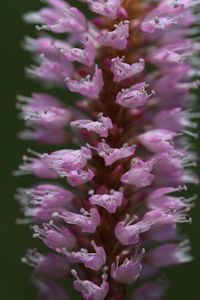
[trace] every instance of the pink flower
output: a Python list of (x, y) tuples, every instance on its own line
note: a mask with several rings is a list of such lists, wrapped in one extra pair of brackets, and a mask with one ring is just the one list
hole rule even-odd
[(69, 191), (57, 185), (51, 184), (39, 184), (30, 189), (18, 189), (18, 193), (15, 198), (19, 201), (22, 206), (24, 213), (27, 217), (31, 217), (43, 221), (50, 221), (52, 214), (56, 210), (61, 210), (72, 205), (73, 194)]
[[(19, 166), (19, 170), (15, 171), (14, 174), (17, 175), (34, 174), (36, 177), (41, 178), (57, 178), (58, 176), (56, 172), (50, 168), (49, 167), (47, 161), (43, 159), (41, 154), (36, 153), (36, 155), (39, 157), (35, 158), (29, 157), (25, 156), (27, 155), (23, 156), (23, 164)], [(30, 152), (34, 154), (35, 154), (35, 152), (29, 151)]]
[(119, 222), (116, 226), (115, 229), (115, 235), (122, 245), (134, 245), (138, 243), (139, 241), (139, 236), (140, 234), (149, 230), (152, 224), (152, 220), (143, 220), (131, 225), (131, 223), (135, 221), (135, 220), (134, 216), (133, 219), (129, 222), (127, 222), (127, 220)]
[(46, 23), (46, 25), (41, 25), (43, 26), (37, 28), (40, 29), (38, 30), (43, 29), (49, 30), (55, 33), (60, 33), (75, 32), (84, 32), (86, 28), (86, 20), (84, 16), (81, 11), (74, 7), (69, 7), (67, 4), (66, 6), (61, 12), (60, 8), (57, 12), (56, 9), (49, 9), (45, 11), (41, 11), (41, 13), (40, 17), (42, 22)]
[(87, 232), (91, 233), (95, 232), (98, 225), (100, 225), (100, 216), (97, 209), (95, 208), (91, 208), (90, 212), (84, 211), (83, 209), (83, 215), (74, 213), (73, 212), (65, 211), (61, 214), (58, 214), (56, 211), (53, 215), (53, 217), (58, 217), (64, 220), (64, 222), (68, 223), (69, 224), (73, 224), (77, 226), (81, 227), (82, 232)]
[(41, 144), (45, 144), (49, 145), (50, 144), (57, 145), (61, 145), (69, 141), (71, 139), (70, 138), (66, 131), (62, 128), (54, 130), (53, 128), (53, 130), (45, 128), (35, 128), (34, 131), (30, 130), (26, 130), (22, 131), (19, 133), (19, 137), (22, 139), (29, 140), (29, 139), (34, 140)]
[[(30, 12), (23, 18), (29, 23), (36, 24), (36, 29), (40, 31), (36, 38), (26, 37), (22, 46), (36, 58), (36, 66), (32, 66), (27, 69), (28, 73), (32, 77), (45, 82), (44, 87), (68, 88), (68, 95), (62, 98), (62, 102), (49, 93), (33, 93), (30, 97), (18, 96), (17, 107), (26, 127), (18, 136), (24, 139), (31, 139), (40, 143), (49, 150), (42, 150), (38, 152), (28, 149), (30, 156), (23, 156), (23, 163), (14, 174), (21, 175), (28, 174), (40, 178), (40, 182), (29, 188), (19, 188), (16, 197), (21, 207), (26, 219), (19, 219), (17, 223), (33, 223), (34, 237), (40, 238), (46, 246), (56, 252), (43, 254), (35, 250), (29, 250), (23, 261), (35, 269), (33, 279), (41, 298), (45, 300), (68, 300), (67, 294), (54, 280), (58, 279), (62, 286), (72, 274), (75, 278), (73, 285), (85, 300), (122, 300), (126, 298), (127, 285), (134, 283), (131, 300), (159, 300), (163, 299), (167, 284), (160, 279), (164, 268), (191, 261), (189, 242), (179, 234), (179, 223), (190, 223), (189, 211), (193, 208), (196, 196), (186, 197), (183, 194), (188, 183), (200, 184), (196, 174), (191, 168), (197, 165), (197, 156), (190, 146), (190, 139), (197, 137), (195, 119), (199, 118), (200, 114), (194, 111), (196, 97), (192, 90), (199, 87), (199, 74), (197, 53), (199, 49), (196, 26), (198, 14), (192, 12), (199, 1), (184, 0), (180, 1), (161, 0), (156, 1), (88, 0), (80, 0), (80, 7), (87, 4), (92, 14), (88, 19), (80, 9), (71, 6), (65, 0), (44, 0), (46, 6), (37, 12)], [(75, 269), (70, 270), (72, 264), (80, 273), (80, 279)], [(72, 92), (77, 93), (72, 98), (68, 96)], [(48, 30), (48, 34), (42, 30)]]
[(76, 271), (75, 270), (71, 270), (72, 274), (77, 278), (74, 282), (74, 286), (75, 290), (79, 291), (86, 300), (104, 300), (108, 292), (109, 288), (108, 282), (106, 280), (106, 276), (103, 277), (103, 280), (101, 285), (99, 286), (92, 282), (93, 281), (85, 280), (81, 280), (79, 279)]
[(90, 74), (84, 78), (86, 79), (80, 80), (82, 81), (72, 80), (68, 77), (65, 79), (67, 86), (68, 87), (70, 91), (75, 92), (81, 93), (83, 95), (93, 99), (97, 99), (102, 89), (104, 84), (102, 76), (102, 70), (101, 70), (96, 67), (95, 70), (95, 72), (91, 80)]
[(47, 58), (43, 57), (42, 56), (42, 61), (40, 66), (35, 66), (28, 68), (27, 67), (27, 72), (30, 76), (38, 78), (42, 80), (56, 84), (63, 85), (64, 83), (65, 78), (69, 76), (71, 74), (72, 70), (72, 66), (68, 62), (64, 67), (61, 63), (54, 61), (48, 60)]
[(94, 12), (100, 14), (104, 16), (106, 16), (112, 19), (116, 19), (117, 17), (118, 11), (121, 5), (122, 0), (107, 0), (103, 1), (99, 0), (87, 0), (90, 6), (90, 9)]
[(135, 282), (139, 276), (142, 268), (141, 261), (144, 252), (143, 250), (140, 254), (136, 254), (136, 256), (135, 257), (130, 259), (126, 258), (123, 262), (123, 263), (119, 265), (119, 257), (117, 257), (117, 262), (112, 264), (111, 267), (111, 275), (114, 280), (120, 283), (126, 284), (130, 284)]
[(140, 58), (138, 62), (131, 65), (127, 64), (128, 63), (123, 62), (123, 58), (115, 57), (117, 58), (112, 59), (111, 64), (111, 71), (113, 72), (114, 76), (114, 80), (115, 82), (119, 82), (126, 79), (131, 77), (143, 71), (145, 66), (144, 59)]
[(166, 4), (161, 3), (161, 5), (154, 9), (148, 14), (144, 20), (141, 25), (141, 28), (144, 32), (153, 33), (157, 30), (165, 30), (169, 28), (173, 25), (177, 25), (179, 18), (180, 20), (182, 16), (181, 16), (180, 12), (182, 12), (182, 7), (181, 5), (175, 6), (168, 4), (164, 5)]
[(48, 154), (44, 154), (44, 160), (48, 163), (49, 167), (57, 172), (60, 176), (64, 176), (68, 174), (68, 172), (75, 170), (80, 169), (86, 166), (87, 162), (87, 160), (91, 159), (91, 152), (89, 148), (83, 147), (79, 150), (72, 150), (66, 149), (60, 150), (53, 152), (49, 155)]
[(123, 198), (123, 193), (119, 191), (120, 192), (112, 190), (111, 189), (110, 194), (94, 194), (88, 199), (91, 204), (103, 207), (110, 213), (115, 213), (117, 208), (121, 206)]
[(100, 137), (107, 137), (108, 135), (108, 130), (113, 128), (113, 125), (111, 119), (103, 116), (103, 114), (99, 114), (98, 116), (98, 120), (97, 121), (93, 121), (84, 119), (71, 122), (71, 126), (76, 127), (83, 129), (87, 129), (88, 131), (92, 131), (100, 135)]
[(148, 207), (152, 209), (159, 209), (165, 211), (176, 211), (186, 207), (187, 207), (191, 206), (190, 205), (189, 201), (187, 204), (187, 199), (185, 199), (185, 203), (183, 197), (177, 197), (169, 195), (166, 195), (173, 192), (180, 191), (182, 188), (184, 191), (184, 186), (182, 187), (176, 188), (170, 187), (160, 188), (155, 190), (151, 193), (149, 194), (148, 199)]
[(112, 148), (107, 144), (103, 141), (104, 142), (98, 143), (97, 147), (97, 151), (99, 155), (100, 156), (104, 159), (106, 167), (107, 166), (112, 165), (115, 161), (131, 156), (135, 153), (136, 146), (135, 145), (129, 146), (125, 144), (122, 148), (116, 149)]
[(176, 135), (177, 134), (173, 132), (168, 130), (162, 129), (153, 129), (155, 130), (148, 131), (138, 136), (139, 141), (149, 150), (156, 153), (163, 152), (168, 152), (173, 151), (174, 148), (173, 143), (173, 139)]
[(77, 186), (81, 185), (88, 182), (89, 181), (93, 179), (95, 175), (93, 171), (89, 169), (88, 170), (76, 169), (78, 170), (73, 170), (68, 173), (67, 176), (67, 181), (70, 185), (74, 187)]
[(41, 238), (45, 244), (46, 245), (50, 248), (54, 250), (65, 248), (69, 250), (70, 250), (75, 247), (76, 242), (76, 238), (67, 228), (63, 227), (60, 228), (55, 225), (51, 220), (49, 223), (43, 225), (42, 229), (37, 225), (33, 225), (34, 232), (35, 232), (33, 236)]
[(159, 65), (160, 64), (166, 64), (170, 65), (175, 63), (180, 64), (182, 64), (185, 59), (189, 54), (189, 53), (192, 49), (192, 45), (191, 45), (190, 41), (185, 41), (183, 40), (182, 42), (169, 44), (166, 49), (166, 46), (157, 50), (149, 56), (151, 61), (152, 62)]
[(124, 173), (121, 179), (122, 182), (130, 184), (135, 186), (139, 188), (145, 187), (151, 185), (151, 184), (154, 179), (154, 175), (151, 173), (154, 166), (162, 157), (157, 156), (157, 157), (150, 159), (152, 160), (147, 161), (143, 161), (137, 158), (133, 159), (133, 163), (132, 167), (128, 172)]
[(96, 49), (93, 43), (89, 38), (88, 36), (84, 36), (83, 43), (85, 49), (83, 50), (78, 48), (74, 48), (68, 49), (64, 47), (62, 48), (61, 46), (60, 49), (61, 53), (66, 57), (68, 61), (77, 61), (86, 65), (93, 66), (96, 55)]
[[(181, 245), (174, 243), (165, 244), (153, 249), (146, 255), (146, 259), (150, 265), (158, 267), (164, 267), (178, 264), (190, 261), (192, 260), (192, 256), (187, 253), (190, 249), (190, 247), (188, 244), (188, 240)], [(165, 259), (162, 258), (164, 257)]]
[(139, 83), (132, 86), (128, 89), (122, 89), (117, 95), (116, 99), (116, 103), (124, 107), (132, 109), (145, 105), (148, 99), (152, 94), (148, 94), (146, 90), (144, 89), (149, 85), (147, 85), (144, 83)]
[(47, 255), (43, 255), (39, 253), (36, 249), (29, 249), (27, 252), (26, 256), (22, 258), (22, 262), (35, 267), (37, 272), (41, 273), (48, 276), (55, 278), (65, 278), (68, 274), (69, 270), (69, 266), (66, 259), (56, 254), (52, 253), (48, 253)]
[(86, 250), (88, 249), (81, 249), (81, 251), (77, 252), (73, 252), (65, 251), (64, 249), (63, 253), (66, 254), (66, 255), (70, 262), (74, 263), (77, 262), (83, 263), (86, 268), (91, 269), (96, 271), (100, 270), (105, 263), (106, 261), (106, 254), (103, 248), (96, 245), (94, 241), (92, 241), (92, 246), (94, 247), (95, 251), (95, 253), (90, 253)]
[(50, 143), (55, 144), (61, 144), (69, 140), (69, 136), (65, 130), (65, 128), (69, 123), (72, 117), (71, 111), (62, 105), (62, 103), (58, 100), (50, 95), (46, 94), (38, 94), (34, 93), (31, 97), (18, 96), (18, 100), (19, 102), (17, 106), (21, 111), (20, 117), (23, 119), (26, 125), (26, 126), (30, 128), (20, 132), (20, 137), (24, 139), (32, 139), (36, 140), (41, 143), (46, 144)]
[(117, 25), (115, 25), (115, 29), (112, 31), (102, 31), (100, 35), (97, 38), (98, 41), (101, 45), (106, 46), (112, 47), (118, 49), (125, 49), (127, 45), (127, 39), (129, 35), (129, 21), (122, 21)]

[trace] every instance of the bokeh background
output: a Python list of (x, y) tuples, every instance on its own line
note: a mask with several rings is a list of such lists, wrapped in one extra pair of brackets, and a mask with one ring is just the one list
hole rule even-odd
[[(40, 146), (18, 140), (16, 134), (23, 126), (17, 118), (17, 113), (15, 109), (15, 98), (16, 94), (28, 95), (33, 91), (43, 91), (42, 86), (36, 82), (26, 79), (24, 72), (24, 68), (32, 62), (30, 56), (21, 49), (20, 44), (24, 35), (34, 36), (35, 31), (33, 26), (29, 26), (24, 24), (21, 17), (26, 12), (30, 10), (37, 10), (42, 4), (37, 0), (14, 0), (12, 1), (1, 1), (1, 24), (0, 28), (1, 32), (1, 47), (2, 53), (0, 57), (1, 65), (0, 74), (2, 75), (1, 84), (1, 115), (0, 119), (2, 123), (0, 130), (1, 138), (1, 162), (0, 166), (1, 206), (0, 228), (1, 232), (0, 240), (1, 244), (0, 269), (1, 278), (0, 283), (0, 299), (5, 300), (36, 300), (37, 298), (35, 289), (29, 281), (31, 269), (20, 262), (20, 258), (24, 255), (27, 247), (41, 247), (41, 243), (32, 239), (31, 232), (26, 226), (20, 225), (16, 225), (15, 220), (21, 216), (19, 207), (14, 198), (15, 190), (17, 186), (26, 186), (34, 182), (33, 178), (27, 176), (19, 178), (12, 177), (11, 173), (21, 161), (21, 157), (26, 151), (28, 147), (40, 151), (48, 151)], [(171, 286), (165, 300), (170, 300), (187, 299), (196, 300), (200, 299), (200, 198), (196, 203), (196, 207), (192, 210), (193, 223), (190, 225), (183, 225), (182, 227), (191, 240), (192, 250), (195, 260), (191, 263), (168, 269), (167, 273)], [(189, 195), (196, 193), (200, 194), (200, 188), (192, 185), (189, 189)], [(59, 92), (55, 91), (61, 98), (65, 97), (69, 98), (65, 91)], [(196, 143), (197, 151), (199, 151), (200, 141), (191, 141)], [(78, 299), (69, 287), (69, 292), (72, 293), (72, 299)], [(75, 5), (78, 1), (72, 0), (71, 2)]]

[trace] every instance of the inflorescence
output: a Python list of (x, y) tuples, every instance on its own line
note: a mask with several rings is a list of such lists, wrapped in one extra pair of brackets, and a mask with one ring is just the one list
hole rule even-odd
[(56, 150), (50, 153), (39, 153), (30, 149), (15, 175), (32, 174), (43, 181), (29, 188), (19, 188), (16, 194), (28, 222), (32, 223), (33, 237), (38, 238), (49, 248), (49, 252), (44, 254), (35, 249), (29, 249), (22, 261), (34, 268), (33, 281), (39, 291), (39, 296), (45, 300), (65, 300), (70, 299), (63, 287), (68, 277), (74, 278), (73, 287), (87, 300), (124, 300), (127, 293), (127, 285), (133, 284), (132, 300), (162, 300), (168, 285), (161, 268), (191, 261), (190, 246), (188, 239), (177, 234), (177, 223), (191, 223), (188, 213), (194, 205), (195, 196), (187, 199), (183, 195), (189, 183), (198, 183), (198, 179), (191, 167), (196, 165), (197, 157), (190, 144), (190, 138), (195, 138), (196, 119), (200, 115), (193, 111), (195, 107), (195, 93), (190, 91), (197, 88), (199, 72), (196, 55), (200, 48), (197, 35), (198, 0), (142, 0), (81, 0), (80, 7), (89, 7), (92, 16), (88, 20), (83, 13), (63, 0), (42, 0), (47, 6), (39, 11), (26, 14), (24, 18), (28, 23), (35, 24), (40, 36), (35, 39), (26, 37), (23, 46), (36, 56), (36, 65), (27, 68), (28, 75), (45, 82), (47, 87), (56, 86), (76, 93), (77, 100), (72, 103), (68, 101), (69, 91), (62, 103), (55, 96), (45, 93), (34, 93), (29, 97), (18, 95), (18, 108), (27, 128), (19, 134), (22, 139), (31, 139), (43, 144), (54, 146)]

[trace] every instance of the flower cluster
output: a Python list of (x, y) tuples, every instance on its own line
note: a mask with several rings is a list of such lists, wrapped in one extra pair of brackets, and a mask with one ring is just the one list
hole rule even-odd
[[(30, 76), (43, 81), (50, 86), (56, 86), (76, 93), (77, 100), (72, 103), (63, 103), (49, 93), (33, 93), (30, 97), (18, 96), (18, 107), (21, 111), (20, 115), (28, 128), (19, 134), (22, 138), (35, 140), (44, 144), (56, 145), (61, 148), (49, 153), (39, 153), (29, 149), (29, 156), (24, 156), (22, 164), (15, 175), (31, 174), (46, 181), (29, 188), (18, 188), (17, 197), (25, 215), (32, 224), (33, 238), (39, 238), (49, 248), (49, 252), (43, 255), (35, 249), (29, 249), (22, 261), (34, 267), (33, 281), (38, 288), (40, 298), (47, 300), (66, 300), (70, 298), (58, 282), (71, 276), (74, 278), (73, 287), (87, 300), (125, 300), (128, 285), (141, 280), (141, 284), (135, 288), (130, 300), (156, 300), (163, 299), (167, 284), (160, 276), (161, 268), (191, 261), (189, 240), (177, 236), (177, 224), (183, 222), (191, 222), (187, 212), (193, 207), (194, 196), (186, 200), (180, 193), (186, 189), (188, 183), (198, 183), (198, 178), (190, 168), (196, 164), (196, 155), (189, 146), (189, 137), (197, 137), (193, 130), (196, 125), (194, 119), (200, 115), (191, 111), (190, 104), (194, 105), (195, 96), (190, 94), (190, 89), (198, 88), (198, 79), (199, 73), (194, 53), (199, 49), (195, 26), (199, 0), (167, 0), (157, 1), (121, 0), (81, 0), (80, 7), (88, 6), (91, 12), (91, 19), (86, 19), (84, 13), (63, 0), (44, 0), (47, 6), (38, 12), (30, 12), (24, 17), (27, 22), (35, 24), (40, 34), (36, 39), (25, 38), (24, 48), (37, 55), (36, 65), (26, 69)], [(70, 142), (72, 149), (67, 148)]]

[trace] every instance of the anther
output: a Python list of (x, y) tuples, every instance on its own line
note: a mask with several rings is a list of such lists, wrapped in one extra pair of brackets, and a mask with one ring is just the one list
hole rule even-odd
[(80, 280), (78, 276), (77, 272), (74, 268), (73, 270), (72, 268), (71, 273), (77, 280)]

